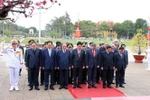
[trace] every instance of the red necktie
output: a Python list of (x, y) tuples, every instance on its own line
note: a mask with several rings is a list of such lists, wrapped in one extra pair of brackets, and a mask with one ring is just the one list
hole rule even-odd
[(93, 57), (95, 57), (95, 53), (93, 49), (92, 53)]

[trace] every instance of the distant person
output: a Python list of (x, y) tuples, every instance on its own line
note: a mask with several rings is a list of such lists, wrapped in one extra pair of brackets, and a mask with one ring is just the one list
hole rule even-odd
[(11, 46), (10, 44), (5, 50), (4, 48), (3, 53), (6, 53), (8, 56), (7, 66), (9, 67), (10, 83), (11, 87), (9, 90), (11, 91), (14, 90), (14, 89), (18, 91), (19, 90), (18, 86), (19, 80), (19, 75), (20, 67), (22, 66), (23, 62), (22, 50), (18, 48), (17, 44), (18, 46), (18, 41), (16, 40), (12, 40), (11, 42)]
[(66, 88), (64, 89), (68, 89), (67, 85), (68, 87), (68, 72), (71, 67), (71, 59), (70, 52), (71, 51), (67, 50), (67, 46), (65, 42), (62, 46), (62, 49), (57, 52), (57, 67), (59, 68), (60, 80), (60, 85), (59, 89)]

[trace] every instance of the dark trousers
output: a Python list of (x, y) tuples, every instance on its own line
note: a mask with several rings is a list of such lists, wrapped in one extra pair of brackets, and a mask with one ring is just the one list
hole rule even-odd
[(55, 85), (56, 83), (59, 84), (60, 83), (59, 78), (59, 70), (57, 69), (55, 69), (54, 76)]
[(120, 68), (122, 69), (117, 69), (116, 74), (116, 85), (122, 85), (124, 81), (124, 68)]
[(81, 66), (77, 68), (73, 68), (73, 76), (74, 86), (76, 86), (77, 85), (76, 81), (78, 76), (78, 85), (80, 85), (82, 84), (82, 70), (83, 72), (82, 66)]
[(123, 81), (125, 84), (125, 70), (126, 72), (125, 68), (123, 72), (122, 71), (123, 75)]
[(113, 69), (108, 68), (106, 71), (104, 68), (103, 73), (103, 86), (106, 86), (106, 82), (107, 82), (107, 86), (110, 86), (111, 85), (112, 75), (112, 71)]
[(30, 84), (31, 76), (29, 70), (27, 70), (27, 75), (29, 86)]
[(97, 68), (97, 69), (96, 82), (98, 83), (100, 80), (100, 68)]
[(114, 79), (114, 70), (112, 70), (111, 75), (112, 73), (111, 77), (112, 75), (111, 82), (112, 83)]
[(69, 71), (68, 75), (69, 79), (69, 84), (72, 84), (73, 76), (73, 71), (72, 67)]
[(59, 71), (60, 77), (60, 85), (63, 86), (63, 87), (68, 85), (68, 70), (64, 69), (60, 69)]
[(91, 67), (93, 68), (89, 67), (88, 70), (88, 83), (90, 86), (92, 82), (92, 85), (95, 85), (96, 84), (96, 80), (97, 68), (96, 66)]
[(85, 68), (83, 69), (82, 78), (82, 83), (86, 83), (87, 79), (87, 68)]
[(38, 79), (39, 73), (39, 68), (29, 68), (29, 76), (27, 77), (30, 77), (29, 82), (30, 87), (33, 87), (33, 85), (36, 87), (40, 86), (39, 85)]
[[(45, 87), (48, 87), (49, 83), (50, 78), (51, 79), (50, 84), (50, 86), (53, 86), (55, 82), (54, 79), (54, 69), (45, 69), (44, 71), (44, 75)], [(52, 75), (51, 76), (51, 77), (48, 76)]]
[(44, 70), (42, 69), (40, 69), (40, 83), (43, 84), (44, 82)]
[(20, 69), (19, 74), (20, 75), (22, 71), (22, 69)]

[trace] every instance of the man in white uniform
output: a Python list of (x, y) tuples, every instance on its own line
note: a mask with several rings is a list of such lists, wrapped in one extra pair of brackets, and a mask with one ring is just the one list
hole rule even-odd
[(6, 53), (8, 56), (7, 65), (9, 68), (10, 80), (11, 88), (9, 89), (10, 91), (14, 90), (14, 89), (18, 91), (19, 90), (18, 86), (19, 78), (19, 74), (20, 68), (23, 63), (22, 50), (17, 47), (18, 41), (16, 40), (12, 40), (11, 42), (11, 46), (10, 44), (6, 49), (4, 49), (2, 53)]

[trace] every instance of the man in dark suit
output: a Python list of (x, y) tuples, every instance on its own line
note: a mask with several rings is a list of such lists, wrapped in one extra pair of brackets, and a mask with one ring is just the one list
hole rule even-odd
[(41, 50), (37, 48), (37, 45), (34, 41), (31, 45), (31, 48), (27, 50), (26, 61), (26, 69), (29, 70), (30, 78), (29, 83), (30, 87), (29, 91), (31, 91), (33, 89), (33, 85), (34, 85), (36, 90), (40, 90), (38, 86), (39, 86), (38, 78), (39, 74), (39, 69), (41, 65), (41, 54), (42, 56)]
[(57, 67), (59, 68), (60, 80), (60, 85), (59, 89), (66, 88), (64, 89), (69, 89), (67, 88), (68, 84), (68, 71), (71, 67), (71, 58), (70, 51), (66, 49), (67, 47), (66, 43), (65, 42), (62, 46), (62, 49), (57, 52)]
[(54, 86), (53, 88), (55, 82), (54, 79), (54, 73), (56, 65), (56, 50), (52, 49), (53, 48), (53, 44), (52, 41), (48, 41), (47, 43), (47, 47), (49, 48), (44, 49), (42, 52), (42, 66), (44, 70), (44, 76), (45, 86), (45, 90), (48, 90), (49, 80), (49, 75), (51, 75), (51, 82), (50, 89), (54, 90)]
[[(126, 50), (126, 46), (127, 45), (123, 44), (120, 46), (124, 48), (124, 52), (126, 63), (127, 64), (126, 67), (128, 66), (128, 51)], [(123, 84), (126, 84), (125, 79), (125, 73), (126, 69), (125, 68), (123, 75), (124, 73), (124, 79)]]
[[(26, 45), (26, 48), (24, 58), (25, 64), (26, 66), (27, 59), (28, 49), (32, 48), (31, 47), (31, 44), (34, 42), (36, 42), (32, 39), (28, 41), (28, 45)], [(27, 70), (28, 80), (28, 86), (30, 86), (29, 81), (30, 83), (30, 75), (29, 70)]]
[(115, 70), (114, 61), (114, 54), (115, 53), (111, 52), (111, 46), (107, 46), (106, 49), (107, 50), (103, 52), (101, 60), (101, 70), (103, 70), (103, 88), (106, 88), (106, 80), (107, 82), (107, 87), (109, 88), (113, 88), (111, 86), (112, 74), (112, 70)]
[(97, 88), (96, 83), (96, 73), (97, 75), (96, 71), (97, 73), (97, 68), (99, 68), (99, 62), (97, 61), (101, 61), (97, 59), (99, 58), (98, 55), (99, 57), (99, 52), (96, 48), (96, 44), (93, 43), (92, 46), (92, 48), (86, 51), (86, 67), (88, 70), (88, 88), (90, 88), (91, 87), (91, 83), (92, 83), (92, 87), (96, 88)]
[(119, 50), (119, 52), (115, 54), (115, 60), (116, 74), (116, 88), (118, 88), (118, 85), (123, 88), (124, 88), (123, 84), (124, 78), (124, 71), (126, 67), (127, 64), (124, 52), (124, 48), (122, 47), (120, 47)]
[[(78, 88), (82, 88), (81, 83), (82, 85), (82, 73), (83, 69), (85, 66), (85, 59), (84, 61), (85, 57), (85, 52), (81, 49), (82, 45), (82, 43), (80, 42), (77, 43), (77, 48), (72, 51), (71, 59), (72, 61), (73, 74), (74, 82), (73, 88), (76, 88), (77, 85)], [(78, 76), (78, 86), (76, 82), (77, 78)]]

